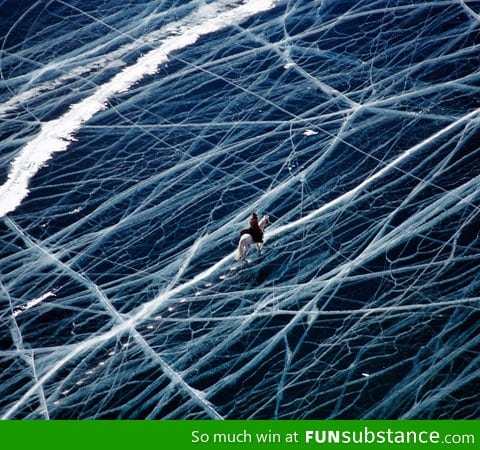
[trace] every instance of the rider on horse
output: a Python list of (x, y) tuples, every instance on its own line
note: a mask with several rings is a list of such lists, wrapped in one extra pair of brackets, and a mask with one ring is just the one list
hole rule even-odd
[(245, 260), (249, 248), (252, 244), (256, 244), (257, 250), (259, 254), (262, 254), (264, 233), (264, 229), (270, 225), (269, 218), (266, 214), (260, 221), (257, 215), (254, 211), (249, 220), (249, 228), (245, 229), (240, 232), (240, 238), (235, 256), (236, 260)]
[(253, 211), (252, 215), (249, 220), (249, 228), (247, 229), (242, 230), (240, 233), (241, 236), (245, 234), (250, 234), (252, 238), (255, 243), (263, 243), (263, 232), (259, 225), (258, 221), (258, 217), (256, 213), (254, 212)]

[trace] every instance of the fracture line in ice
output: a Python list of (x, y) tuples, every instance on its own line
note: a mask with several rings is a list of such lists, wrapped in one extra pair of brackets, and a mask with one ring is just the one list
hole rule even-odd
[[(360, 107), (360, 104), (352, 100), (345, 94), (323, 82), (315, 76), (312, 75), (306, 70), (296, 63), (284, 52), (279, 49), (279, 44), (271, 44), (266, 40), (248, 30), (242, 27), (242, 31), (248, 35), (253, 40), (260, 42), (263, 47), (273, 50), (280, 58), (286, 61), (284, 68), (288, 69), (292, 68), (303, 77), (315, 85), (322, 91), (333, 98), (337, 98), (344, 101), (347, 104), (353, 109)], [(311, 132), (306, 136), (310, 136), (312, 132), (316, 134), (314, 130), (308, 130)]]
[(0, 188), (0, 217), (14, 211), (29, 192), (28, 188), (30, 180), (47, 161), (52, 157), (53, 153), (66, 150), (76, 131), (97, 112), (107, 108), (107, 103), (114, 95), (124, 92), (147, 75), (154, 74), (157, 70), (158, 66), (167, 61), (170, 53), (195, 43), (200, 37), (215, 32), (236, 22), (242, 21), (253, 15), (271, 8), (274, 4), (273, 0), (251, 0), (235, 8), (224, 10), (216, 10), (214, 6), (221, 7), (226, 6), (221, 2), (210, 6), (211, 15), (207, 18), (203, 15), (191, 17), (191, 22), (182, 28), (179, 35), (170, 36), (157, 48), (150, 51), (138, 59), (136, 63), (126, 68), (109, 81), (98, 88), (95, 93), (78, 103), (71, 106), (70, 111), (59, 118), (42, 124), (38, 136), (26, 145), (12, 163), (7, 181)]
[[(450, 346), (446, 346), (438, 352), (434, 361), (428, 369), (416, 375), (415, 379), (408, 380), (396, 389), (389, 392), (380, 405), (378, 405), (370, 411), (367, 418), (376, 416), (380, 407), (385, 404), (390, 405), (400, 401), (412, 387), (418, 388), (419, 385), (431, 383), (432, 376), (434, 376), (446, 369), (450, 372), (451, 362), (457, 357), (469, 351), (476, 353), (480, 342), (480, 336), (478, 335), (460, 347), (454, 348)], [(399, 419), (412, 418), (423, 411), (427, 410), (443, 398), (447, 398), (462, 386), (478, 380), (480, 376), (480, 370), (477, 359), (472, 359), (465, 369), (447, 385), (433, 392), (426, 398), (417, 404), (413, 405), (407, 414), (402, 415)], [(469, 374), (464, 373), (469, 370), (473, 371)]]
[[(79, 354), (126, 331), (131, 331), (135, 324), (150, 316), (162, 305), (171, 298), (210, 276), (232, 259), (232, 254), (229, 254), (207, 269), (188, 281), (158, 296), (154, 299), (141, 307), (137, 311), (129, 320), (113, 328), (108, 332), (85, 341), (77, 346), (70, 354), (66, 356), (55, 365), (24, 396), (17, 404), (8, 411), (5, 417), (9, 417), (40, 385), (66, 363)], [(476, 115), (479, 110), (475, 110), (436, 133), (403, 153), (376, 173), (365, 180), (352, 190), (311, 213), (303, 218), (277, 228), (269, 233), (270, 237), (287, 231), (307, 221), (311, 220), (327, 209), (355, 195), (363, 188), (386, 173), (393, 167), (415, 152), (432, 142), (437, 138)], [(248, 364), (240, 372), (247, 370), (267, 354), (280, 338), (285, 335), (286, 331), (305, 314), (318, 299), (314, 299), (302, 307), (295, 315), (295, 319), (291, 322), (279, 333), (268, 341), (264, 349)], [(351, 266), (344, 266), (336, 276), (342, 276), (351, 270)], [(222, 385), (227, 384), (233, 380), (231, 378), (223, 380)], [(247, 321), (251, 321), (255, 317), (255, 313), (248, 317)], [(237, 373), (234, 378), (238, 377), (241, 373)]]
[[(75, 6), (60, 0), (55, 1), (74, 10), (113, 31), (119, 36), (126, 37), (131, 43), (123, 45), (117, 49), (88, 64), (82, 62), (87, 58), (93, 58), (111, 45), (111, 40), (104, 42), (98, 42), (90, 49), (81, 48), (81, 52), (77, 50), (74, 55), (62, 58), (61, 62), (54, 61), (44, 65), (40, 62), (19, 54), (13, 53), (12, 56), (27, 61), (32, 65), (42, 66), (28, 74), (31, 78), (28, 84), (32, 84), (45, 73), (51, 72), (65, 72), (60, 77), (16, 94), (11, 90), (13, 97), (0, 105), (0, 118), (30, 99), (61, 86), (66, 82), (81, 77), (88, 72), (102, 68), (112, 68), (126, 65), (120, 58), (143, 45), (152, 47), (160, 38), (173, 34), (177, 34), (189, 23), (188, 19), (172, 22), (158, 30), (149, 33), (139, 38), (134, 38), (131, 30), (127, 33)], [(32, 10), (38, 5), (35, 4), (24, 13), (12, 26), (3, 39), (1, 51), (7, 56), (12, 53), (5, 47), (9, 36), (14, 30), (17, 24)], [(212, 14), (212, 5), (201, 5), (196, 12), (197, 22), (203, 17), (207, 21)], [(160, 19), (161, 15), (172, 14), (172, 9), (167, 12), (149, 14), (146, 18), (149, 22)], [(0, 75), (3, 80), (3, 76), (0, 63)], [(67, 68), (76, 65), (80, 66), (71, 69)], [(70, 39), (69, 35), (62, 38)], [(147, 25), (143, 21), (142, 26)], [(0, 54), (0, 62), (2, 58)]]
[[(313, 219), (322, 213), (346, 200), (350, 200), (363, 189), (376, 180), (381, 177), (408, 157), (433, 142), (438, 138), (475, 116), (480, 110), (477, 109), (457, 120), (448, 126), (434, 134), (420, 143), (408, 149), (381, 169), (360, 183), (353, 189), (297, 220), (273, 229), (267, 229), (264, 240), (285, 233)], [(173, 289), (158, 296), (142, 307), (136, 315), (140, 318), (151, 314), (165, 302), (169, 299), (212, 275), (232, 259), (234, 253), (227, 255), (209, 268), (198, 274), (189, 281)], [(473, 201), (477, 193), (475, 189), (475, 180), (469, 182), (462, 188), (446, 193), (453, 205), (454, 209), (461, 208), (466, 204), (470, 204), (470, 197)], [(280, 185), (267, 193), (259, 202), (266, 204), (270, 197), (275, 197), (278, 189), (283, 189), (285, 185)], [(352, 261), (345, 265), (336, 268), (337, 276), (342, 276), (354, 266)], [(430, 209), (432, 215), (438, 215), (438, 207), (446, 208), (447, 204), (440, 201), (439, 205), (433, 204)], [(373, 253), (368, 254), (371, 259), (375, 254), (383, 250), (383, 245), (377, 245)], [(465, 198), (461, 195), (467, 187), (474, 189), (473, 193), (468, 194), (469, 196)], [(395, 233), (394, 239), (406, 239), (406, 233), (398, 238)], [(422, 227), (428, 226), (428, 214)], [(408, 228), (410, 225), (408, 221), (404, 226)], [(384, 245), (392, 245), (389, 240)], [(463, 201), (458, 203), (458, 198)], [(450, 214), (447, 210), (444, 214)]]
[[(24, 345), (23, 338), (19, 327), (15, 319), (17, 316), (16, 312), (20, 313), (28, 308), (30, 308), (37, 304), (50, 295), (50, 293), (48, 293), (30, 302), (25, 307), (25, 309), (14, 311), (12, 315), (12, 320), (13, 324), (10, 328), (13, 343), (15, 347), (15, 355), (20, 357), (31, 369), (33, 382), (38, 382), (38, 377), (36, 371), (34, 355), (34, 349), (26, 349)], [(43, 386), (40, 386), (38, 390), (38, 396), (44, 412), (44, 418), (49, 420), (49, 413)], [(0, 287), (9, 300), (11, 310), (13, 311), (12, 300), (6, 288), (0, 279)]]
[(464, 0), (457, 0), (458, 3), (464, 8), (468, 15), (469, 15), (474, 19), (479, 22), (480, 22), (480, 15), (473, 10), (470, 6), (466, 4)]
[[(225, 82), (248, 94), (258, 98), (267, 104), (295, 119), (301, 121), (309, 125), (315, 130), (319, 130), (333, 138), (334, 142), (338, 141), (342, 142), (365, 156), (376, 161), (384, 166), (381, 170), (365, 180), (354, 189), (337, 198), (336, 200), (313, 212), (299, 220), (305, 222), (315, 217), (321, 212), (323, 212), (325, 207), (335, 206), (343, 201), (353, 197), (366, 186), (370, 184), (392, 168), (417, 180), (423, 183), (427, 183), (441, 190), (445, 190), (440, 187), (400, 168), (399, 164), (411, 154), (435, 141), (435, 140), (454, 129), (461, 124), (475, 120), (479, 120), (477, 116), (480, 111), (480, 107), (463, 116), (441, 129), (425, 140), (405, 151), (392, 161), (387, 164), (381, 159), (342, 138), (341, 133), (334, 134), (302, 117), (293, 113), (262, 95), (242, 86), (236, 82), (221, 76), (206, 68), (185, 60), (177, 56), (176, 59), (201, 71)], [(288, 180), (288, 183), (294, 182), (298, 178), (300, 179), (304, 177), (304, 173), (300, 173)], [(298, 226), (296, 221), (279, 229), (281, 232), (291, 227)], [(360, 105), (351, 109), (354, 114), (361, 109), (368, 106)], [(282, 188), (281, 184), (276, 188)], [(315, 165), (319, 165), (317, 160)]]
[[(144, 351), (150, 349), (150, 355), (156, 360), (161, 359), (148, 345), (140, 334), (135, 330), (135, 326), (140, 322), (151, 315), (162, 304), (173, 296), (196, 284), (200, 281), (207, 278), (214, 273), (233, 257), (233, 253), (226, 256), (208, 269), (202, 272), (189, 281), (180, 285), (173, 289), (158, 296), (153, 300), (139, 308), (137, 312), (127, 320), (123, 320), (107, 332), (93, 337), (80, 343), (72, 348), (70, 352), (54, 364), (1, 418), (7, 419), (13, 415), (37, 390), (42, 388), (43, 384), (54, 375), (66, 364), (81, 354), (97, 346), (126, 332), (132, 332), (138, 343), (143, 343), (142, 347)], [(204, 407), (209, 414), (217, 419), (221, 417), (213, 408), (203, 395), (189, 386), (179, 374), (178, 374), (162, 359), (162, 367), (171, 379), (182, 386), (200, 406)], [(70, 273), (71, 269), (60, 262)], [(9, 219), (8, 222), (15, 226)], [(16, 226), (17, 231), (22, 232)], [(91, 283), (88, 283), (91, 289)]]
[(185, 322), (189, 323), (196, 322), (216, 322), (241, 321), (263, 317), (272, 317), (277, 315), (284, 316), (306, 316), (313, 315), (317, 317), (335, 316), (333, 317), (359, 315), (370, 315), (382, 313), (401, 312), (409, 313), (413, 311), (431, 309), (438, 309), (451, 306), (466, 305), (480, 303), (480, 297), (464, 298), (455, 300), (421, 304), (403, 305), (397, 305), (382, 307), (364, 308), (356, 309), (328, 310), (324, 311), (315, 309), (316, 310), (295, 311), (284, 309), (271, 309), (264, 311), (258, 311), (250, 314), (240, 315), (216, 316), (207, 316), (209, 317), (196, 316), (185, 318), (163, 318), (162, 321), (176, 323)]
[[(38, 389), (40, 401), (40, 403), (42, 406), (44, 413), (45, 419), (50, 419), (48, 406), (43, 385), (41, 385), (39, 389)], [(33, 379), (34, 383), (38, 383), (38, 377), (36, 369), (35, 360), (35, 355), (33, 350), (32, 349), (30, 356), (33, 375)]]
[[(407, 239), (409, 234), (418, 234), (423, 229), (428, 229), (432, 226), (428, 221), (428, 217), (434, 217), (439, 210), (449, 206), (452, 211), (446, 211), (434, 220), (442, 220), (442, 215), (447, 217), (455, 210), (460, 209), (478, 197), (477, 180), (471, 180), (457, 190), (462, 194), (467, 187), (472, 191), (466, 198), (454, 192), (445, 194), (451, 205), (447, 205), (442, 198), (429, 207), (431, 211), (416, 229), (408, 224), (405, 225), (406, 230), (397, 237), (397, 233), (393, 233), (392, 238), (368, 251), (368, 247), (356, 258), (336, 268), (330, 273), (325, 275), (328, 279), (327, 283), (318, 294), (293, 314), (292, 320), (273, 336), (265, 342), (263, 347), (258, 354), (236, 373), (223, 379), (219, 384), (223, 386), (230, 384), (254, 367), (262, 361), (291, 329), (306, 315), (310, 314), (314, 317), (325, 312), (320, 312), (316, 306), (319, 300), (325, 295), (325, 291), (335, 285), (339, 285), (338, 280), (344, 280), (353, 269), (373, 258), (392, 245), (397, 243), (393, 241)], [(264, 308), (265, 304), (259, 303), (252, 314), (245, 316), (245, 320), (233, 332), (231, 338), (242, 334), (243, 330), (254, 320), (258, 311)], [(220, 352), (228, 344), (220, 343), (216, 350)], [(321, 305), (322, 310), (328, 305), (328, 300)], [(477, 302), (477, 298), (466, 301), (466, 303)], [(302, 223), (301, 219), (293, 224), (296, 226)], [(462, 202), (457, 202), (456, 198), (462, 198)], [(208, 391), (211, 395), (215, 387)], [(378, 171), (384, 174), (385, 168)], [(281, 228), (289, 229), (288, 225)], [(460, 299), (457, 303), (465, 302)], [(408, 150), (407, 155), (412, 154)], [(417, 221), (412, 219), (413, 224)]]
[[(437, 194), (434, 198), (434, 203), (423, 209), (422, 213), (414, 214), (410, 219), (405, 220), (395, 231), (401, 236), (397, 238), (394, 233), (385, 231), (391, 227), (386, 226), (381, 228), (377, 235), (368, 247), (356, 258), (352, 261), (349, 261), (350, 266), (346, 265), (341, 265), (323, 276), (328, 281), (321, 280), (322, 275), (317, 277), (312, 284), (319, 287), (325, 286), (331, 288), (342, 283), (347, 282), (355, 277), (352, 273), (352, 267), (361, 265), (362, 262), (366, 261), (388, 247), (393, 246), (402, 239), (408, 239), (413, 236), (421, 236), (422, 230), (428, 229), (438, 221), (447, 218), (456, 209), (457, 212), (461, 208), (466, 206), (470, 200), (475, 200), (478, 196), (478, 179), (473, 179), (449, 193), (443, 189), (446, 194), (442, 196)], [(252, 314), (243, 314), (232, 315), (231, 319), (239, 319), (246, 323), (251, 320), (265, 315), (269, 317), (275, 314), (275, 311), (269, 311), (268, 315), (265, 312), (266, 306), (270, 306), (267, 301), (261, 301), (255, 308)], [(158, 306), (162, 305), (165, 299), (172, 299), (171, 295), (172, 291), (176, 294), (184, 292), (182, 289), (178, 290), (175, 286), (180, 277), (176, 277), (167, 287), (161, 295), (157, 296)], [(299, 313), (295, 311), (288, 310), (288, 314), (304, 316), (308, 318), (316, 316), (328, 315), (329, 311), (318, 311), (315, 304), (321, 297), (316, 298), (311, 310), (305, 310)], [(185, 261), (181, 264), (182, 270), (186, 270), (189, 260), (196, 252), (200, 241), (196, 241), (190, 249), (190, 253), (186, 252), (177, 258), (176, 264)], [(392, 309), (391, 306), (384, 306), (385, 311), (381, 308), (364, 308), (363, 310), (359, 310), (366, 314), (375, 314), (376, 312), (399, 312), (398, 316), (403, 317), (402, 310)], [(351, 198), (345, 198), (343, 203), (340, 207), (340, 209), (347, 206), (352, 206), (353, 201), (357, 200), (360, 196), (355, 192)], [(363, 193), (363, 199), (375, 198), (376, 193), (381, 193), (381, 189), (375, 188), (375, 194), (368, 190)], [(138, 314), (143, 310), (137, 310), (133, 312), (139, 321), (146, 319), (152, 310), (145, 310), (145, 317)], [(208, 269), (197, 278), (197, 282), (214, 273)], [(296, 285), (292, 283), (295, 287), (299, 286), (300, 288), (292, 291), (292, 295), (302, 295), (301, 288), (300, 284)], [(284, 339), (288, 343), (288, 335), (283, 331), (279, 331), (279, 338)], [(397, 270), (414, 270), (422, 265), (411, 265), (406, 268), (401, 268)], [(396, 298), (397, 303), (393, 307), (394, 308), (404, 307), (409, 305), (401, 305), (401, 298)], [(367, 274), (359, 276), (366, 280), (370, 276), (379, 276), (379, 272), (372, 274)], [(211, 353), (221, 354), (222, 346), (218, 346)], [(462, 298), (456, 301), (466, 301), (468, 304), (470, 301), (477, 301), (477, 299)], [(277, 192), (282, 193), (282, 189), (286, 189), (289, 184), (282, 184)], [(436, 179), (439, 175), (437, 170), (431, 177), (427, 177), (427, 179)], [(447, 307), (446, 302), (442, 302), (435, 304), (431, 306), (438, 306)], [(462, 199), (461, 204), (454, 206), (454, 199)], [(191, 282), (186, 282), (183, 286), (187, 289), (192, 286)], [(121, 333), (127, 329), (122, 327), (117, 328), (117, 333)], [(267, 197), (265, 196), (258, 201), (266, 204)], [(299, 227), (308, 222), (295, 221)], [(201, 400), (206, 396), (202, 393), (198, 393), (198, 398)], [(175, 317), (165, 319), (171, 322), (176, 320), (181, 321)], [(236, 292), (237, 297), (234, 300), (242, 297), (242, 292)], [(222, 227), (222, 229), (214, 233), (224, 233), (226, 227)], [(186, 375), (185, 378), (188, 378), (189, 372), (188, 371), (182, 372), (182, 376)], [(291, 229), (284, 229), (287, 235), (286, 238), (289, 238), (288, 233)], [(341, 339), (340, 332), (336, 337), (337, 341)], [(455, 258), (455, 263), (459, 262), (462, 258)], [(386, 167), (388, 163), (382, 162), (382, 167)], [(418, 184), (418, 189), (423, 189), (423, 185)], [(429, 269), (433, 267), (434, 263), (428, 264)], [(414, 175), (407, 172), (403, 172), (407, 176)], [(211, 239), (213, 235), (208, 235), (205, 239)], [(196, 317), (191, 317), (188, 321), (194, 321)], [(400, 209), (400, 207), (393, 210), (393, 214)], [(205, 317), (206, 309), (200, 315)], [(308, 320), (308, 324), (314, 323), (314, 320)], [(237, 333), (235, 337), (240, 338), (242, 335)], [(409, 198), (412, 192), (405, 200), (408, 204)], [(209, 298), (207, 293), (202, 299)], [(473, 118), (471, 122), (479, 120), (477, 118)], [(423, 303), (417, 303), (418, 306), (424, 306)], [(438, 218), (434, 218), (436, 213), (439, 213)], [(405, 310), (405, 316), (407, 316), (409, 311)], [(69, 351), (69, 347), (65, 347), (65, 351)], [(287, 222), (289, 219), (285, 217), (284, 222)], [(292, 387), (292, 384), (287, 384), (287, 387)], [(454, 252), (454, 245), (452, 245), (452, 252)], [(364, 312), (369, 309), (373, 312)], [(229, 336), (230, 343), (233, 337)], [(375, 243), (375, 248), (368, 248), (374, 245)], [(459, 305), (459, 303), (455, 303), (453, 306)], [(270, 344), (271, 340), (264, 344)], [(284, 373), (285, 376), (290, 375), (285, 372)], [(198, 392), (193, 391), (194, 396)], [(222, 384), (221, 380), (217, 385)], [(381, 219), (385, 224), (385, 219)], [(133, 332), (130, 328), (129, 333)], [(343, 132), (338, 134), (342, 136)], [(315, 291), (309, 291), (310, 294)], [(352, 310), (356, 313), (358, 310)], [(263, 343), (258, 346), (262, 347)], [(275, 232), (274, 228), (271, 232)], [(185, 260), (181, 259), (185, 256)], [(283, 303), (281, 307), (285, 307)], [(371, 179), (368, 176), (367, 180)], [(174, 364), (177, 365), (177, 360)], [(384, 400), (382, 403), (385, 404)], [(315, 166), (316, 164), (311, 165)]]
[[(26, 242), (44, 254), (56, 264), (60, 265), (69, 274), (86, 286), (106, 309), (117, 324), (109, 332), (104, 335), (105, 339), (101, 339), (102, 342), (120, 334), (127, 332), (131, 333), (146, 355), (159, 364), (168, 378), (176, 385), (179, 385), (193, 400), (198, 406), (204, 409), (211, 418), (218, 419), (222, 418), (219, 414), (201, 392), (189, 385), (181, 375), (177, 372), (157, 353), (153, 350), (140, 333), (135, 329), (136, 321), (129, 320), (125, 320), (115, 308), (100, 288), (82, 275), (76, 272), (49, 252), (40, 246), (36, 244), (27, 236), (22, 231), (12, 220), (6, 218), (6, 223), (20, 234), (24, 240)], [(56, 370), (46, 374), (39, 379), (35, 377), (34, 384), (24, 395), (2, 418), (7, 419), (12, 414), (32, 395), (38, 390), (40, 397), (44, 399), (43, 389), (43, 385), (50, 377), (56, 373)], [(194, 245), (182, 266), (180, 272), (184, 271), (188, 265), (195, 251)], [(49, 297), (52, 293), (47, 293), (30, 303), (30, 308), (41, 302), (45, 298)], [(64, 363), (59, 368), (79, 354), (74, 351), (63, 358)], [(91, 344), (86, 346), (84, 350), (92, 348), (98, 343), (97, 339), (94, 339)], [(88, 341), (78, 345), (83, 348)], [(19, 310), (19, 313), (27, 309), (26, 308)]]
[[(425, 148), (439, 138), (445, 135), (462, 124), (468, 124), (468, 122), (480, 113), (480, 107), (458, 119), (414, 146), (406, 150), (378, 171), (367, 178), (360, 183), (354, 188), (319, 208), (311, 212), (305, 216), (297, 220), (267, 231), (266, 238), (282, 234), (289, 230), (297, 227), (302, 224), (312, 220), (321, 214), (343, 202), (350, 200), (355, 197), (358, 193), (391, 170), (392, 169), (398, 169), (398, 165), (415, 153)], [(408, 174), (416, 178), (413, 174)], [(267, 193), (269, 197), (271, 192)], [(459, 200), (463, 200), (460, 196)]]

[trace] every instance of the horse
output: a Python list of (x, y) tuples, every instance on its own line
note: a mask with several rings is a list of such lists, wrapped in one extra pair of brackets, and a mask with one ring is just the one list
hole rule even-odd
[[(248, 233), (242, 232), (238, 245), (235, 257), (236, 260), (246, 260), (246, 255), (250, 247), (254, 242), (253, 237)], [(265, 214), (258, 223), (259, 226), (263, 233), (263, 230), (270, 225), (269, 216)], [(258, 253), (261, 254), (263, 247), (263, 242), (257, 242), (256, 244)]]

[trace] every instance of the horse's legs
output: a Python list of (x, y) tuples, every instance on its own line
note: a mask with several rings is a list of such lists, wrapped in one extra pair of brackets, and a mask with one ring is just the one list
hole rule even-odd
[(259, 254), (262, 254), (263, 248), (263, 243), (257, 243), (256, 246), (257, 246), (257, 250)]

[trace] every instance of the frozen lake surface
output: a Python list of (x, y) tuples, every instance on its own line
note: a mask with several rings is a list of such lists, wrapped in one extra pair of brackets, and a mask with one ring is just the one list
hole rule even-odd
[[(360, 0), (151, 1), (81, 0), (16, 2), (0, 0), (0, 325), (0, 417), (38, 419), (324, 419), (329, 418), (480, 419), (480, 239), (480, 1)], [(233, 260), (239, 234), (253, 210), (271, 217), (263, 256), (250, 252), (248, 264)]]

